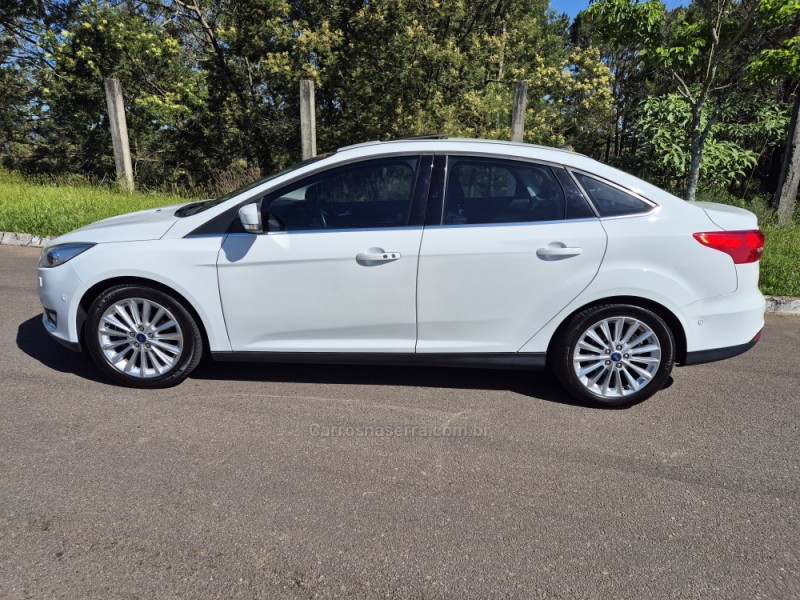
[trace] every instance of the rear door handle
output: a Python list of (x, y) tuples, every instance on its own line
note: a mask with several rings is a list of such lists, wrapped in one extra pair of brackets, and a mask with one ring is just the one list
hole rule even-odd
[(546, 247), (537, 249), (536, 253), (538, 257), (546, 259), (549, 258), (559, 258), (575, 256), (582, 254), (582, 247)]
[(358, 263), (371, 264), (390, 262), (397, 260), (401, 258), (401, 253), (394, 251), (385, 251), (380, 248), (371, 248), (364, 252), (357, 254), (355, 258)]

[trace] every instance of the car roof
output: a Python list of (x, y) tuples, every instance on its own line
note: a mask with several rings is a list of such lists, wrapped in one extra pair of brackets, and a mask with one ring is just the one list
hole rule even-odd
[(407, 152), (412, 153), (459, 153), (492, 155), (511, 158), (516, 157), (534, 159), (581, 168), (596, 170), (605, 166), (589, 157), (565, 148), (559, 148), (500, 140), (461, 138), (450, 138), (439, 136), (421, 136), (421, 137), (384, 141), (370, 141), (339, 148), (334, 154), (343, 158), (390, 154)]
[(456, 145), (488, 145), (507, 146), (520, 149), (534, 149), (574, 154), (580, 156), (586, 156), (575, 152), (566, 147), (554, 147), (503, 140), (474, 138), (453, 138), (438, 134), (434, 135), (427, 135), (383, 141), (375, 140), (350, 145), (339, 148), (336, 152), (342, 152), (356, 149), (376, 146), (389, 147), (397, 145), (414, 144), (423, 144), (434, 148), (438, 147)]

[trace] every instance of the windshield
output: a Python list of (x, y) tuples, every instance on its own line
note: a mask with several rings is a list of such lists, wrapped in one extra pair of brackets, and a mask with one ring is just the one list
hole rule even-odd
[(198, 213), (220, 204), (238, 195), (246, 192), (274, 179), (305, 166), (331, 156), (334, 153), (326, 153), (311, 158), (286, 168), (226, 194), (218, 198), (191, 203), (179, 209), (175, 212), (175, 216), (180, 217), (187, 217)]

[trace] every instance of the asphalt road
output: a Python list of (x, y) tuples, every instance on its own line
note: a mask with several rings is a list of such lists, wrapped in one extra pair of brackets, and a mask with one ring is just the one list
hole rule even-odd
[(368, 598), (800, 598), (800, 452), (797, 447), (800, 418), (800, 317), (770, 317), (761, 344), (744, 356), (716, 364), (677, 369), (672, 384), (650, 400), (627, 410), (598, 410), (572, 405), (549, 376), (519, 372), (402, 368), (211, 364), (176, 389), (148, 392), (119, 388), (102, 379), (89, 362), (50, 341), (41, 327), (35, 284), (35, 250), (0, 247), (0, 598), (339, 597)]

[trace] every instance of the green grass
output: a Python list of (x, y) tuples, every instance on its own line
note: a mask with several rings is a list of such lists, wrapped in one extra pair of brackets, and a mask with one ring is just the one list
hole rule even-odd
[[(107, 187), (68, 184), (64, 185), (33, 183), (18, 175), (0, 170), (0, 230), (47, 236), (56, 236), (98, 220), (119, 214), (166, 205), (186, 202), (185, 198), (173, 195), (119, 192)], [(800, 224), (796, 220), (790, 227), (778, 228), (773, 214), (760, 198), (748, 204), (739, 199), (723, 197), (719, 200), (748, 208), (756, 213), (767, 238), (765, 254), (761, 261), (761, 289), (765, 294), (800, 297)]]
[(27, 233), (46, 236), (56, 236), (101, 219), (120, 214), (177, 203), (187, 202), (187, 199), (176, 196), (135, 192), (127, 193), (104, 187), (76, 185), (34, 184), (13, 173), (0, 171), (0, 231)]
[(774, 225), (763, 225), (762, 228), (766, 236), (766, 242), (764, 255), (761, 260), (761, 269), (760, 286), (763, 293), (769, 295), (800, 297), (800, 223), (795, 222), (784, 228), (780, 228)]

